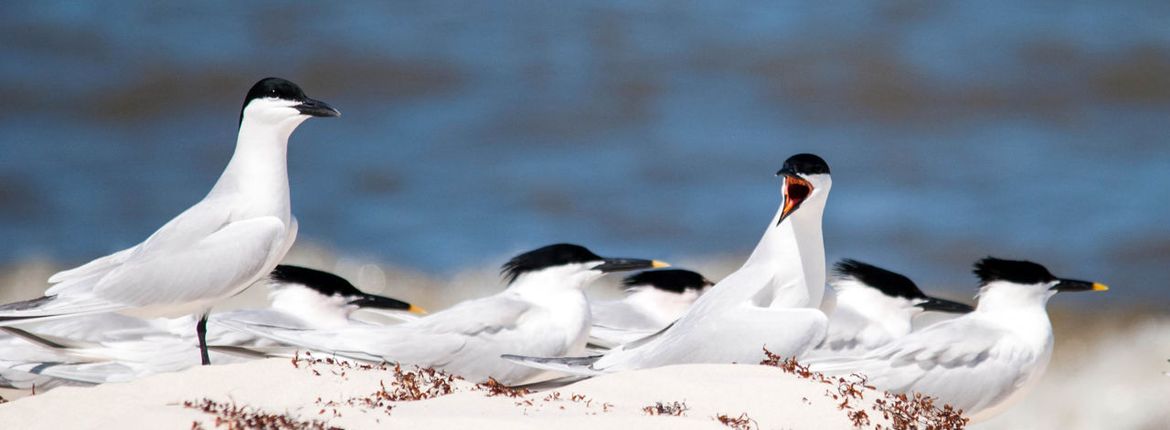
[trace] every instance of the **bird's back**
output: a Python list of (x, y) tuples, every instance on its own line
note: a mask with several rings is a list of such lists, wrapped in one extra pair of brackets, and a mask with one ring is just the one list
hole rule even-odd
[(941, 322), (896, 340), (859, 358), (826, 359), (812, 364), (814, 370), (835, 374), (859, 373), (866, 376), (869, 382), (880, 389), (903, 393), (913, 391), (939, 397), (943, 402), (973, 414), (1004, 404), (1006, 400), (1020, 393), (1020, 389), (1042, 372), (1051, 350), (1051, 341), (1045, 345), (1039, 345), (997, 325), (986, 324), (979, 316), (970, 315)]

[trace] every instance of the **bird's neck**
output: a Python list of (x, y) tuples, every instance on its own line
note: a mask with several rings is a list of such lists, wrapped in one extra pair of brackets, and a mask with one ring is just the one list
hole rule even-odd
[(563, 343), (559, 350), (550, 352), (558, 356), (583, 353), (591, 322), (591, 314), (588, 300), (583, 291), (584, 286), (598, 278), (601, 274), (594, 272), (586, 272), (571, 268), (562, 267), (521, 274), (508, 288), (503, 294), (509, 294), (542, 310), (535, 313), (544, 316), (542, 329), (548, 334), (562, 335)]
[(277, 124), (259, 123), (245, 119), (241, 125), (235, 150), (230, 162), (207, 197), (212, 198), (229, 196), (249, 203), (246, 207), (251, 208), (254, 213), (247, 215), (275, 215), (287, 220), (289, 204), (289, 190), (287, 168), (287, 152), (288, 140), (292, 132), (303, 119), (292, 118)]
[(1013, 332), (1039, 346), (1051, 341), (1052, 333), (1051, 324), (1046, 309), (1046, 303), (1053, 293), (1044, 286), (1026, 286), (1004, 283), (997, 281), (984, 286), (979, 293), (976, 309), (973, 313), (977, 316), (996, 323), (1006, 330)]
[(327, 297), (306, 288), (288, 287), (278, 287), (270, 290), (269, 297), (272, 309), (300, 318), (309, 328), (322, 329), (341, 327), (348, 325), (350, 321), (349, 317), (353, 310), (352, 306), (345, 304), (346, 300), (340, 296), (331, 296)]
[(540, 301), (545, 299), (556, 300), (566, 296), (584, 296), (583, 289), (590, 283), (596, 280), (601, 276), (601, 272), (582, 270), (578, 267), (570, 266), (558, 266), (520, 274), (508, 287), (508, 291), (535, 301)]
[(827, 274), (822, 229), (823, 212), (825, 207), (825, 202), (823, 198), (813, 198), (808, 201), (805, 206), (793, 214), (794, 229), (797, 245), (800, 251), (802, 268), (804, 273), (808, 295), (808, 303), (806, 307), (819, 308), (823, 300)]
[(868, 328), (872, 329), (876, 328), (891, 337), (900, 337), (909, 333), (912, 328), (912, 320), (916, 310), (908, 300), (889, 297), (874, 289), (858, 285), (848, 285), (857, 281), (844, 280), (837, 283), (837, 289), (836, 306), (829, 318), (831, 325), (850, 324), (856, 325), (856, 331)]
[(1046, 313), (1045, 309), (1048, 299), (1055, 293), (1043, 285), (1022, 285), (999, 281), (994, 281), (981, 287), (978, 296), (977, 311), (984, 312), (1023, 312)]
[(824, 249), (821, 228), (821, 216), (823, 212), (823, 203), (811, 199), (777, 226), (782, 209), (778, 209), (762, 238), (743, 266), (762, 266), (775, 274), (771, 282), (772, 291), (761, 291), (765, 295), (772, 294), (763, 300), (762, 305), (778, 307), (819, 307), (824, 294), (825, 270)]
[(694, 290), (687, 290), (682, 293), (675, 293), (663, 291), (649, 286), (645, 287), (636, 287), (629, 290), (624, 301), (644, 315), (652, 319), (658, 324), (663, 326), (676, 320), (684, 314), (698, 297), (698, 292)]

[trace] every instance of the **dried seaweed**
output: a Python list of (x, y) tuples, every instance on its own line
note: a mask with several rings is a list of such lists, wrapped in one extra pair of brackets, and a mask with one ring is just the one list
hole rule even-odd
[[(878, 390), (869, 384), (866, 376), (858, 374), (832, 378), (821, 373), (811, 371), (808, 367), (799, 363), (793, 358), (784, 358), (772, 353), (764, 348), (765, 358), (760, 364), (779, 368), (787, 373), (806, 379), (833, 386), (824, 394), (836, 402), (838, 409), (844, 411), (855, 427), (862, 428), (872, 425), (874, 430), (959, 430), (965, 428), (969, 419), (962, 416), (962, 411), (945, 404), (938, 406), (936, 398), (917, 393), (912, 395), (896, 394)], [(863, 406), (852, 401), (863, 400), (866, 392), (872, 392), (878, 397), (870, 409), (892, 423), (890, 427), (872, 424), (869, 414)]]
[(657, 402), (653, 405), (643, 407), (642, 409), (647, 415), (658, 416), (656, 415), (679, 416), (683, 416), (684, 414), (689, 408), (685, 402), (674, 401), (669, 403)]
[(733, 417), (723, 414), (717, 415), (713, 418), (723, 425), (736, 430), (751, 430), (759, 428), (758, 422), (750, 417), (744, 412), (737, 417)]
[[(267, 412), (254, 407), (237, 405), (233, 402), (229, 403), (219, 402), (204, 398), (199, 400), (182, 402), (184, 407), (197, 410), (215, 416), (214, 428), (225, 428), (229, 430), (342, 430), (338, 427), (330, 426), (324, 422), (316, 420), (303, 420), (291, 415)], [(198, 422), (192, 422), (192, 430), (204, 430), (203, 425)]]

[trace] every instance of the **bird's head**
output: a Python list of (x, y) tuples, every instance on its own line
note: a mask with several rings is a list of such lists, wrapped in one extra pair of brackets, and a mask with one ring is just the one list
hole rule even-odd
[(336, 117), (341, 115), (338, 111), (324, 102), (307, 97), (300, 87), (292, 82), (281, 78), (269, 77), (259, 81), (250, 89), (245, 98), (241, 111), (240, 119), (241, 127), (245, 121), (274, 125), (290, 123), (296, 125), (310, 117)]
[(1053, 295), (1060, 292), (1108, 291), (1109, 287), (1104, 284), (1072, 279), (1058, 278), (1042, 265), (1030, 261), (1001, 259), (987, 256), (975, 263), (973, 272), (980, 280), (979, 305), (982, 309), (987, 301), (995, 304), (993, 306), (1029, 304), (1038, 303), (1042, 305)]
[(904, 275), (852, 259), (846, 259), (837, 263), (835, 269), (838, 279), (833, 283), (838, 290), (838, 306), (871, 307), (880, 308), (890, 312), (912, 316), (923, 311), (933, 311), (953, 313), (966, 313), (974, 310), (973, 306), (927, 295), (911, 280)]
[(625, 302), (640, 309), (642, 313), (653, 317), (663, 324), (668, 324), (681, 317), (700, 296), (715, 284), (696, 272), (678, 269), (642, 271), (623, 279), (623, 287), (626, 293)]
[(607, 273), (651, 268), (668, 267), (669, 264), (655, 260), (624, 258), (612, 258), (599, 256), (583, 246), (563, 243), (547, 246), (518, 255), (503, 265), (501, 271), (503, 276), (510, 285), (532, 282), (579, 289)]
[(342, 277), (326, 272), (292, 265), (279, 265), (269, 275), (269, 296), (273, 308), (304, 319), (311, 324), (318, 325), (341, 324), (347, 322), (351, 313), (359, 309), (398, 311), (417, 313), (426, 313), (423, 309), (406, 302), (383, 296), (363, 292)]
[(666, 293), (677, 294), (692, 294), (697, 296), (715, 284), (700, 274), (689, 270), (677, 269), (667, 269), (665, 270), (657, 270), (643, 271), (623, 278), (623, 286), (627, 291), (650, 288)]
[(829, 167), (822, 158), (813, 154), (803, 153), (789, 157), (776, 175), (783, 178), (782, 193), (784, 198), (780, 215), (777, 222), (777, 226), (808, 202), (818, 202), (823, 205), (832, 184)]

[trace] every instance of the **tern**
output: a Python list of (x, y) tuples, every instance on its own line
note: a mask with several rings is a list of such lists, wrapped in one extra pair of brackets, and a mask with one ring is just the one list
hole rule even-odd
[(300, 330), (281, 327), (244, 326), (228, 323), (232, 327), (289, 345), (360, 360), (409, 364), (444, 370), (473, 381), (483, 381), (490, 377), (506, 384), (523, 383), (541, 371), (500, 359), (501, 354), (556, 356), (583, 353), (589, 329), (590, 309), (583, 288), (606, 273), (650, 268), (667, 267), (666, 263), (653, 260), (601, 257), (583, 246), (557, 243), (515, 256), (503, 266), (502, 273), (509, 286), (495, 295), (462, 302), (448, 309), (397, 325), (376, 327), (354, 327), (330, 330)]
[(358, 310), (375, 310), (427, 314), (425, 309), (404, 301), (361, 291), (346, 279), (329, 272), (292, 265), (278, 265), (269, 278), (269, 291), (270, 309), (249, 311), (237, 311), (225, 314), (220, 318), (260, 324), (288, 324), (288, 316), (298, 319), (301, 327), (313, 329), (324, 329), (363, 323), (355, 319), (351, 315)]
[(585, 376), (608, 372), (687, 363), (758, 363), (764, 359), (763, 347), (783, 356), (796, 356), (823, 340), (828, 318), (817, 308), (823, 296), (826, 276), (821, 221), (831, 182), (829, 167), (822, 158), (811, 154), (797, 154), (787, 159), (777, 175), (783, 177), (782, 202), (757, 246), (742, 267), (719, 282), (696, 301), (678, 321), (656, 334), (615, 348), (600, 356), (563, 358), (510, 355), (504, 359), (538, 368)]
[(701, 295), (714, 284), (697, 272), (677, 269), (643, 271), (623, 279), (625, 297), (619, 300), (591, 302), (592, 320), (589, 344), (606, 348), (611, 348), (658, 332), (682, 316)]
[(858, 358), (831, 359), (811, 363), (812, 370), (835, 374), (858, 373), (869, 377), (868, 382), (878, 388), (897, 393), (918, 392), (937, 397), (939, 401), (960, 409), (974, 422), (982, 421), (1003, 411), (1027, 392), (1042, 377), (1051, 356), (1053, 345), (1052, 327), (1045, 307), (1050, 297), (1059, 292), (1105, 291), (1109, 288), (1103, 284), (1055, 277), (1043, 266), (1034, 262), (1006, 260), (988, 257), (976, 262), (974, 272), (981, 281), (976, 308), (973, 312), (934, 324), (905, 336)]
[[(38, 323), (36, 333), (20, 330), (0, 340), (1, 368), (26, 369), (31, 373), (83, 383), (99, 383), (129, 380), (152, 374), (182, 370), (197, 364), (187, 352), (197, 346), (197, 340), (189, 330), (190, 318), (141, 320), (111, 313)], [(279, 265), (266, 280), (271, 307), (263, 309), (246, 309), (212, 314), (209, 319), (208, 343), (219, 347), (211, 352), (228, 350), (228, 346), (253, 348), (274, 345), (273, 342), (223, 327), (221, 322), (230, 321), (235, 325), (279, 324), (310, 329), (322, 329), (371, 324), (350, 317), (358, 309), (419, 313), (426, 311), (405, 301), (362, 292), (345, 279), (331, 273), (297, 266)], [(106, 328), (86, 338), (77, 337), (77, 321), (85, 321), (89, 326)], [(216, 358), (235, 362), (238, 355), (225, 355)], [(31, 347), (30, 341), (42, 348)], [(22, 380), (18, 376), (8, 380)]]
[(286, 158), (289, 136), (302, 122), (311, 117), (337, 117), (339, 112), (325, 103), (308, 97), (296, 84), (280, 78), (266, 78), (256, 83), (246, 95), (240, 115), (237, 145), (229, 164), (206, 197), (167, 223), (140, 244), (51, 276), (48, 281), (52, 285), (41, 298), (0, 306), (0, 325), (115, 311), (139, 316), (162, 317), (198, 315), (196, 326), (202, 364), (210, 364), (205, 337), (208, 312), (216, 303), (239, 293), (270, 272), (285, 255), (295, 240), (298, 225), (290, 212), (289, 189)]
[(860, 355), (910, 333), (914, 317), (926, 311), (946, 312), (960, 314), (970, 312), (975, 309), (970, 305), (925, 295), (913, 281), (903, 275), (855, 260), (846, 259), (839, 262), (835, 267), (838, 277), (830, 284), (835, 291), (836, 305), (830, 314), (826, 336), (820, 345), (800, 357), (805, 360), (820, 357), (847, 356)]

